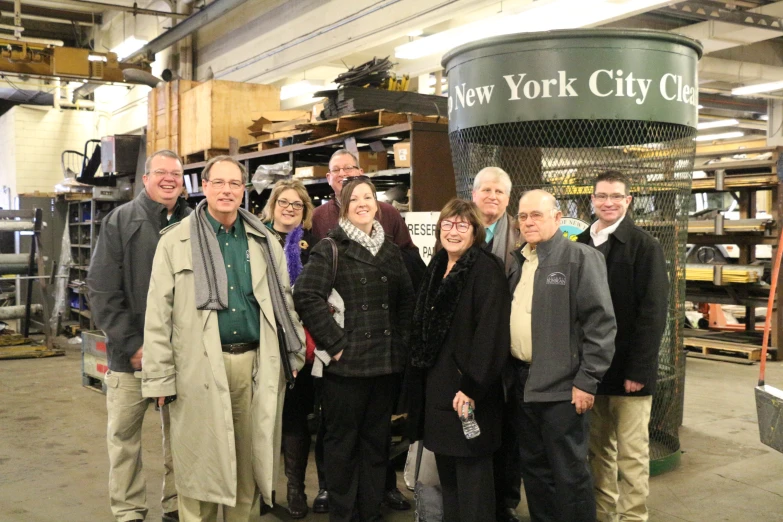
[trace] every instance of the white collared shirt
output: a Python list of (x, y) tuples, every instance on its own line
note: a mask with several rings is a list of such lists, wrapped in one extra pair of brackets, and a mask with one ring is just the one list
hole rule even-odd
[(610, 235), (615, 231), (623, 220), (625, 216), (624, 216), (610, 226), (597, 231), (596, 232), (597, 226), (601, 221), (597, 221), (592, 224), (590, 228), (590, 233), (592, 240), (594, 246), (597, 247), (604, 243), (608, 240)]

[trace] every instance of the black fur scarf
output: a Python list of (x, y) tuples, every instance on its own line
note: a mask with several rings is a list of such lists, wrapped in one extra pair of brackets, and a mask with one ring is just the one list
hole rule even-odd
[(480, 247), (474, 245), (460, 258), (444, 280), (444, 276), (448, 262), (448, 256), (446, 250), (440, 250), (432, 259), (425, 274), (418, 296), (413, 318), (411, 341), (411, 365), (420, 368), (430, 368), (435, 364), (440, 350), (450, 329), (460, 296), (464, 288), (469, 274), (476, 261), (481, 254)]

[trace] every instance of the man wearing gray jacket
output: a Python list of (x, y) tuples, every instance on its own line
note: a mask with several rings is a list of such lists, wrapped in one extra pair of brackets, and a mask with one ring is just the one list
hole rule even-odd
[(595, 522), (596, 516), (591, 475), (587, 462), (589, 424), (588, 413), (592, 407), (598, 384), (613, 358), (616, 323), (607, 281), (605, 261), (599, 252), (582, 244), (569, 241), (559, 230), (562, 215), (553, 196), (542, 190), (533, 190), (523, 195), (520, 201), (518, 219), (522, 235), (526, 243), (521, 250), (514, 252), (516, 262), (509, 275), (513, 297), (511, 316), (511, 364), (504, 381), (514, 406), (513, 419), (521, 447), (523, 481), (532, 522)]
[[(108, 424), (107, 435), (110, 468), (109, 473), (109, 490), (112, 513), (118, 522), (143, 521), (147, 516), (146, 485), (142, 473), (141, 450), (142, 423), (150, 401), (142, 396), (140, 378), (133, 373), (141, 370), (145, 316), (153, 259), (162, 228), (179, 221), (191, 212), (181, 195), (183, 183), (183, 171), (181, 161), (176, 153), (161, 149), (147, 159), (143, 178), (144, 188), (132, 201), (120, 206), (103, 219), (100, 234), (90, 265), (87, 281), (92, 315), (96, 324), (106, 334), (109, 371), (106, 375)], [(161, 409), (163, 440), (164, 470), (162, 500), (163, 522), (178, 520), (177, 498), (169, 439), (168, 406)]]

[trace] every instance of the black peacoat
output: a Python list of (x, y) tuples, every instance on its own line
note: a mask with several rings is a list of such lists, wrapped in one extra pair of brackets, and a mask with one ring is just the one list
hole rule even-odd
[[(659, 349), (666, 324), (668, 308), (669, 286), (666, 263), (661, 245), (652, 235), (634, 224), (627, 214), (614, 233), (610, 234), (606, 261), (609, 287), (617, 323), (617, 333), (615, 339), (615, 352), (611, 365), (598, 387), (598, 394), (613, 395), (646, 396), (654, 393), (657, 378)], [(624, 383), (626, 379), (641, 383), (645, 386), (640, 391), (628, 394), (624, 391)], [(589, 244), (591, 239), (589, 228), (578, 236), (577, 241)]]
[[(418, 388), (418, 392), (409, 390), (410, 399), (415, 401), (416, 394), (423, 392), (424, 400), (423, 418), (412, 418), (409, 422), (423, 432), (424, 445), (430, 450), (438, 454), (460, 457), (475, 457), (491, 455), (501, 445), (501, 421), (504, 401), (500, 376), (510, 352), (510, 318), (511, 298), (502, 262), (493, 255), (474, 245), (459, 261), (467, 260), (468, 266), (460, 267), (460, 261), (443, 280), (447, 256), (443, 250), (434, 257), (429, 266), (421, 292), (435, 291), (438, 296), (426, 301), (432, 312), (421, 322), (423, 295), (418, 298), (412, 343), (422, 343), (424, 338), (443, 339), (434, 364), (427, 369), (413, 368), (411, 373), (418, 373), (420, 377), (408, 379), (408, 385)], [(465, 438), (460, 420), (452, 405), (453, 399), (459, 390), (476, 402), (475, 415), (482, 434), (470, 441)], [(413, 417), (423, 414), (421, 409), (412, 404), (410, 410)], [(464, 277), (453, 277), (459, 268), (465, 270)], [(426, 329), (441, 329), (440, 335), (436, 332)], [(416, 352), (412, 361), (416, 365)]]
[(338, 257), (337, 270), (334, 287), (345, 302), (345, 318), (344, 329), (338, 326), (330, 312), (327, 300), (332, 288), (332, 248), (328, 241), (322, 240), (311, 250), (309, 259), (294, 287), (294, 301), (297, 312), (318, 346), (333, 356), (342, 351), (340, 360), (331, 362), (324, 372), (347, 377), (371, 377), (401, 372), (407, 359), (411, 320), (414, 304), (413, 288), (399, 248), (387, 238), (377, 255), (373, 256), (367, 249), (349, 238), (338, 226), (327, 234), (337, 242)]

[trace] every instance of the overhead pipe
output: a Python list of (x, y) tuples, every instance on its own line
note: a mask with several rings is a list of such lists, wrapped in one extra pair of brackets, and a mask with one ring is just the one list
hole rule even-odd
[(131, 61), (136, 58), (155, 54), (170, 47), (174, 44), (193, 33), (204, 26), (216, 20), (235, 8), (245, 3), (248, 0), (216, 0), (196, 13), (190, 15), (185, 19), (161, 35), (155, 38), (142, 48), (125, 59), (127, 61)]
[[(21, 18), (33, 21), (38, 21), (52, 23), (56, 23), (68, 25), (76, 24), (80, 26), (90, 27), (98, 24), (89, 22), (79, 21), (73, 21), (62, 18), (57, 18), (24, 13), (21, 13)], [(0, 17), (14, 17), (14, 13), (10, 11), (6, 11), (0, 10)]]
[[(139, 50), (124, 59), (124, 61), (130, 62), (137, 58), (153, 55), (168, 48), (208, 24), (216, 20), (235, 8), (246, 2), (248, 0), (216, 0), (204, 8), (188, 17), (161, 35), (151, 41)], [(88, 96), (101, 84), (89, 83), (74, 90), (74, 98)]]

